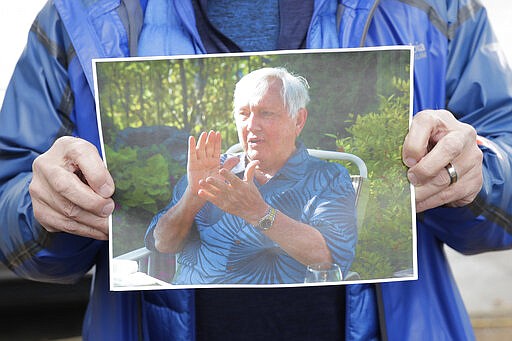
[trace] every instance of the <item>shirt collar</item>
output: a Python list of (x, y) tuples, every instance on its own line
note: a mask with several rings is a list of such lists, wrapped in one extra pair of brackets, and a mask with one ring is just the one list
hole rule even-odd
[(283, 167), (275, 174), (274, 178), (282, 178), (294, 180), (298, 180), (303, 178), (306, 173), (307, 168), (306, 164), (310, 158), (310, 156), (305, 146), (302, 142), (298, 141), (296, 144), (296, 149), (295, 153), (291, 156)]

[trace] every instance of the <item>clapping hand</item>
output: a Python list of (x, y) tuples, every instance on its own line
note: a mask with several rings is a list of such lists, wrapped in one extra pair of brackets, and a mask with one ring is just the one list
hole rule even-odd
[(255, 175), (259, 161), (251, 161), (247, 166), (244, 173), (244, 178), (240, 179), (227, 168), (223, 167), (218, 172), (219, 176), (211, 176), (200, 182), (199, 196), (211, 202), (224, 211), (242, 218), (253, 225), (257, 223), (267, 210), (268, 206), (262, 197), (254, 182)]
[[(211, 131), (207, 133), (202, 131), (197, 141), (193, 136), (189, 137), (187, 172), (188, 188), (193, 197), (200, 198), (202, 199), (204, 205), (205, 198), (201, 198), (198, 194), (201, 188), (200, 183), (210, 177), (213, 178), (220, 177), (219, 170), (221, 169), (220, 160), (221, 147), (222, 141), (220, 132)], [(228, 158), (222, 167), (230, 171), (239, 162), (238, 158)]]

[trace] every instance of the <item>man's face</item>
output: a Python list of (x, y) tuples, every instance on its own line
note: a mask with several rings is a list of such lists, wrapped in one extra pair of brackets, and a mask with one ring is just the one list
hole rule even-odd
[(248, 156), (250, 160), (259, 160), (260, 164), (259, 168), (266, 173), (273, 175), (281, 168), (295, 151), (295, 141), (304, 126), (307, 116), (307, 111), (304, 109), (299, 110), (295, 118), (291, 117), (285, 107), (281, 94), (281, 80), (271, 80), (268, 89), (259, 99), (250, 98), (246, 99), (248, 103), (241, 106), (235, 111), (236, 122), (239, 140)]

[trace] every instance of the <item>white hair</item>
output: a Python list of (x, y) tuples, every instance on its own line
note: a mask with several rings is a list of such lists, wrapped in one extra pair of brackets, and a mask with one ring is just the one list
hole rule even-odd
[(294, 118), (299, 110), (306, 107), (310, 100), (308, 92), (309, 88), (309, 84), (304, 77), (292, 74), (282, 67), (274, 68), (262, 68), (254, 71), (242, 77), (236, 85), (234, 93), (234, 108), (235, 114), (240, 107), (257, 103), (267, 91), (273, 80), (279, 80), (281, 83), (281, 95), (284, 105), (290, 116)]

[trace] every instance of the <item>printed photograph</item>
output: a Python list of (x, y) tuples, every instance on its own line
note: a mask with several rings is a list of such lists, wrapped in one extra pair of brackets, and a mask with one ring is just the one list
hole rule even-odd
[(417, 279), (414, 195), (401, 156), (401, 147), (412, 117), (412, 47), (407, 47), (369, 48), (153, 58), (99, 59), (94, 61), (95, 84), (98, 118), (104, 160), (114, 179), (116, 207), (110, 221), (110, 272), (111, 290), (128, 290), (207, 287), (296, 286), (383, 282)]

